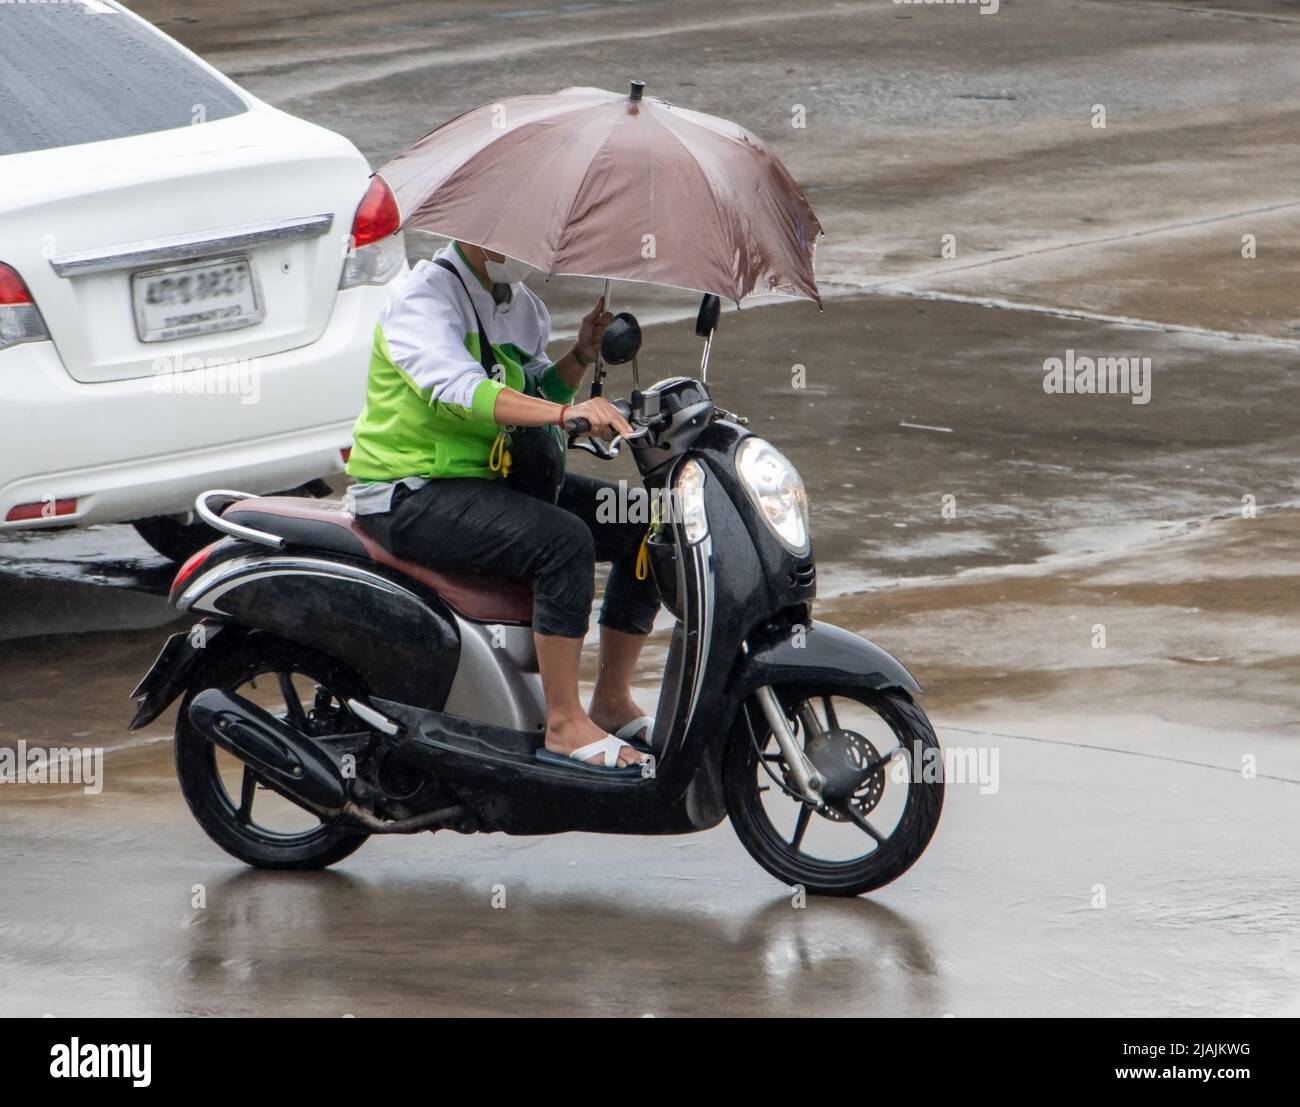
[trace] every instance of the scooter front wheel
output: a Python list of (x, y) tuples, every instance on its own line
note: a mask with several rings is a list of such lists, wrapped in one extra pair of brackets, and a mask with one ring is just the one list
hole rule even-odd
[(926, 715), (904, 691), (831, 691), (806, 685), (775, 688), (797, 742), (825, 778), (825, 805), (818, 809), (795, 792), (783, 755), (759, 705), (751, 699), (742, 706), (726, 750), (723, 784), (728, 812), (739, 839), (754, 859), (773, 876), (814, 895), (856, 896), (888, 884), (910, 868), (926, 849), (938, 825), (943, 799), (942, 763), (937, 739)]

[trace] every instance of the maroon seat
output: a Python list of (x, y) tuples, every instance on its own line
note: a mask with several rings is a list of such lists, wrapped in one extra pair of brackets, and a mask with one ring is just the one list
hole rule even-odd
[(281, 536), (289, 543), (365, 558), (393, 569), (429, 587), (465, 618), (486, 623), (530, 624), (532, 616), (532, 586), (529, 580), (473, 574), (443, 573), (394, 556), (357, 525), (340, 500), (277, 496), (266, 496), (235, 502), (222, 513), (225, 520)]

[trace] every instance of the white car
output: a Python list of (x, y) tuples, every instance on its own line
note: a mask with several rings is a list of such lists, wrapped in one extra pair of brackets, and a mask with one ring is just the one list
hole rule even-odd
[(13, 530), (130, 521), (159, 552), (182, 559), (211, 535), (189, 515), (197, 492), (219, 486), (260, 493), (294, 489), (341, 471), (364, 392), (373, 329), (391, 281), (407, 268), (399, 215), (391, 193), (349, 140), (258, 101), (159, 30), (113, 2), (77, 0), (64, 4), (0, 4), (0, 536)]

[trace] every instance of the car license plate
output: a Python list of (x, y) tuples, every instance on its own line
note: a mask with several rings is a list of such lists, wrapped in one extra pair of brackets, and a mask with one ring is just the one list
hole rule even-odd
[(153, 342), (250, 326), (264, 318), (248, 258), (229, 257), (134, 273), (132, 277), (132, 295), (137, 333), (141, 342)]

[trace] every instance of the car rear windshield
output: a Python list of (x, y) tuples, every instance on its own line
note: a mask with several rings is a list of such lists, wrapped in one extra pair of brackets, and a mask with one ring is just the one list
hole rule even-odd
[(241, 98), (168, 41), (130, 15), (95, 0), (63, 0), (59, 2), (0, 3), (0, 155), (40, 150), (144, 134), (225, 118), (248, 110)]

